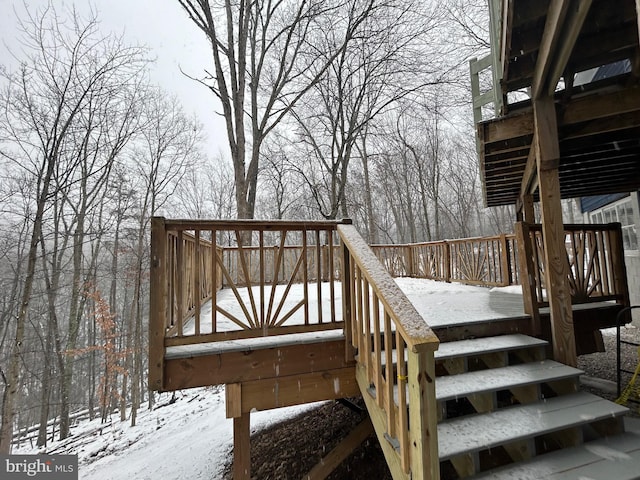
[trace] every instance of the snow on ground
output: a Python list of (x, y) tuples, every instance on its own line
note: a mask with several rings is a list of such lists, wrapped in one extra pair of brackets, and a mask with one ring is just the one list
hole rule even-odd
[[(165, 480), (200, 479), (220, 479), (223, 466), (230, 458), (233, 440), (233, 421), (225, 417), (224, 387), (211, 387), (186, 390), (182, 392), (176, 392), (176, 401), (170, 405), (171, 394), (162, 394), (153, 410), (142, 409), (138, 412), (137, 427), (130, 427), (130, 421), (121, 422), (117, 414), (112, 417), (110, 425), (106, 425), (101, 431), (95, 431), (101, 426), (100, 419), (82, 423), (72, 429), (72, 437), (66, 441), (50, 443), (45, 450), (51, 453), (79, 454), (79, 479), (84, 480), (148, 480), (161, 478)], [(265, 427), (317, 406), (317, 403), (251, 414), (251, 431)], [(35, 454), (42, 450), (26, 446), (13, 450), (14, 454)]]

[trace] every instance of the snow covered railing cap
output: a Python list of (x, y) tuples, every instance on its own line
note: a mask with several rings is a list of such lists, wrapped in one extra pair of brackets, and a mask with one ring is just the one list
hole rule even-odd
[(380, 262), (371, 249), (353, 225), (341, 224), (338, 228), (338, 232), (347, 249), (351, 252), (352, 257), (376, 294), (387, 310), (396, 327), (396, 328), (412, 351), (417, 352), (429, 350), (434, 351), (438, 349), (439, 339)]

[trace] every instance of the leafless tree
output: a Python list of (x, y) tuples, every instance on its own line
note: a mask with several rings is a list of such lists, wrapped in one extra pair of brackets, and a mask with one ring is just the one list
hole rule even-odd
[[(169, 202), (186, 172), (196, 164), (200, 157), (198, 149), (201, 133), (201, 127), (199, 123), (185, 114), (174, 96), (168, 96), (160, 90), (151, 90), (143, 105), (142, 118), (143, 126), (140, 130), (138, 143), (134, 153), (137, 166), (135, 170), (135, 182), (138, 192), (137, 214), (135, 231), (130, 248), (131, 255), (130, 276), (133, 280), (132, 300), (129, 309), (127, 328), (127, 361), (128, 369), (131, 373), (131, 425), (135, 426), (137, 411), (145, 391), (143, 373), (144, 353), (143, 302), (144, 276), (148, 262), (149, 226), (151, 217), (161, 211), (171, 212), (172, 207)], [(121, 410), (126, 410), (127, 386), (126, 375), (123, 379)]]
[[(359, 0), (316, 2), (289, 0), (272, 1), (256, 0), (225, 1), (213, 3), (208, 0), (178, 0), (194, 23), (206, 36), (211, 45), (214, 67), (201, 82), (211, 90), (221, 103), (234, 170), (237, 218), (250, 218), (254, 216), (261, 148), (266, 138), (308, 91), (318, 82), (355, 37), (359, 36), (361, 26), (379, 3), (373, 0)], [(317, 40), (323, 38), (322, 32), (334, 31), (333, 41), (318, 45)]]
[[(328, 219), (349, 216), (346, 191), (351, 160), (354, 155), (366, 153), (366, 144), (362, 138), (370, 132), (370, 123), (403, 100), (419, 95), (430, 86), (446, 81), (446, 75), (437, 56), (430, 57), (423, 48), (440, 22), (438, 10), (428, 8), (421, 2), (398, 2), (391, 0), (378, 3), (361, 27), (362, 35), (353, 40), (294, 110), (301, 142), (306, 146), (305, 154), (312, 158), (320, 172), (310, 176), (313, 165), (301, 163), (298, 170), (305, 178), (322, 216)], [(334, 33), (326, 31), (324, 43), (335, 44)]]
[[(0, 436), (0, 452), (10, 451), (13, 421), (21, 383), (21, 359), (38, 258), (38, 252), (43, 232), (43, 221), (48, 210), (51, 199), (71, 184), (103, 172), (103, 167), (79, 176), (74, 175), (86, 158), (77, 140), (84, 137), (83, 131), (89, 118), (85, 116), (93, 104), (103, 105), (114, 93), (115, 85), (126, 83), (139, 73), (144, 63), (143, 50), (124, 46), (119, 38), (99, 36), (95, 17), (83, 19), (74, 11), (70, 12), (71, 22), (62, 22), (53, 6), (34, 13), (28, 12), (22, 24), (24, 51), (20, 57), (21, 65), (16, 73), (4, 72), (6, 86), (0, 94), (2, 113), (0, 120), (0, 156), (16, 171), (22, 171), (36, 187), (29, 201), (31, 210), (29, 237), (19, 311), (15, 319), (15, 334), (9, 362)], [(63, 437), (68, 434), (68, 423), (61, 432)]]

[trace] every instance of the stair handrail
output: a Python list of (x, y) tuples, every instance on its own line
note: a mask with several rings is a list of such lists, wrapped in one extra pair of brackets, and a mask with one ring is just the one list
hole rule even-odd
[(434, 352), (438, 349), (439, 339), (398, 286), (353, 225), (337, 225), (343, 251), (343, 313), (347, 346), (357, 363), (356, 378), (369, 412), (388, 464), (394, 478), (431, 479), (439, 478), (439, 465), (437, 435), (437, 412), (435, 392), (435, 369)]

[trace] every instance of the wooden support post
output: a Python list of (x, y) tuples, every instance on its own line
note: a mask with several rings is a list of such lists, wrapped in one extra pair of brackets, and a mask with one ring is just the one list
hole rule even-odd
[(407, 348), (408, 354), (409, 418), (411, 479), (415, 480), (440, 479), (437, 427), (438, 408), (435, 399), (435, 363), (433, 350), (424, 350), (418, 353)]
[(451, 282), (451, 263), (450, 246), (446, 239), (443, 243), (443, 258), (444, 276), (443, 280), (447, 282)]
[(506, 238), (505, 234), (500, 235), (500, 245), (501, 253), (500, 257), (501, 279), (502, 286), (506, 286), (511, 285), (511, 270), (510, 259), (511, 257), (509, 249), (509, 245)]
[(636, 3), (636, 5), (637, 25), (639, 34), (639, 39), (640, 37), (640, 0), (636, 0), (635, 5)]
[(242, 413), (242, 385), (239, 383), (225, 385), (226, 405), (226, 412), (227, 418), (233, 418), (234, 443), (233, 444), (233, 480), (248, 480), (251, 478), (250, 469), (250, 413)]
[(533, 195), (529, 194), (523, 195), (523, 220), (528, 223), (535, 223), (535, 215), (534, 206)]
[(630, 304), (628, 284), (626, 268), (624, 257), (624, 247), (622, 233), (621, 224), (617, 223), (615, 229), (609, 232), (609, 237), (611, 253), (611, 261), (613, 276), (613, 285), (616, 295), (620, 295), (618, 303), (628, 307)]
[(538, 302), (536, 294), (535, 277), (534, 267), (532, 249), (534, 248), (527, 223), (519, 222), (515, 224), (516, 241), (518, 253), (519, 277), (522, 288), (523, 296), (524, 312), (532, 316), (532, 334), (539, 335), (541, 331)]
[(233, 480), (247, 480), (251, 479), (250, 468), (250, 414), (246, 413), (238, 417), (233, 419), (234, 427), (233, 467)]
[(409, 277), (413, 277), (414, 275), (414, 270), (413, 251), (411, 245), (407, 245), (405, 248), (405, 274)]
[(149, 388), (153, 390), (162, 390), (163, 386), (164, 356), (164, 339), (165, 331), (168, 324), (167, 313), (167, 287), (168, 283), (167, 252), (167, 237), (165, 219), (161, 217), (152, 217), (151, 222), (151, 259), (150, 292), (149, 335), (149, 357), (148, 361), (149, 375)]
[(568, 281), (569, 268), (567, 258), (560, 192), (558, 167), (560, 154), (559, 150), (557, 120), (553, 97), (544, 97), (534, 102), (535, 137), (537, 137), (536, 151), (543, 235), (546, 285), (550, 308), (553, 351), (556, 360), (575, 367), (577, 362), (572, 313), (572, 304)]

